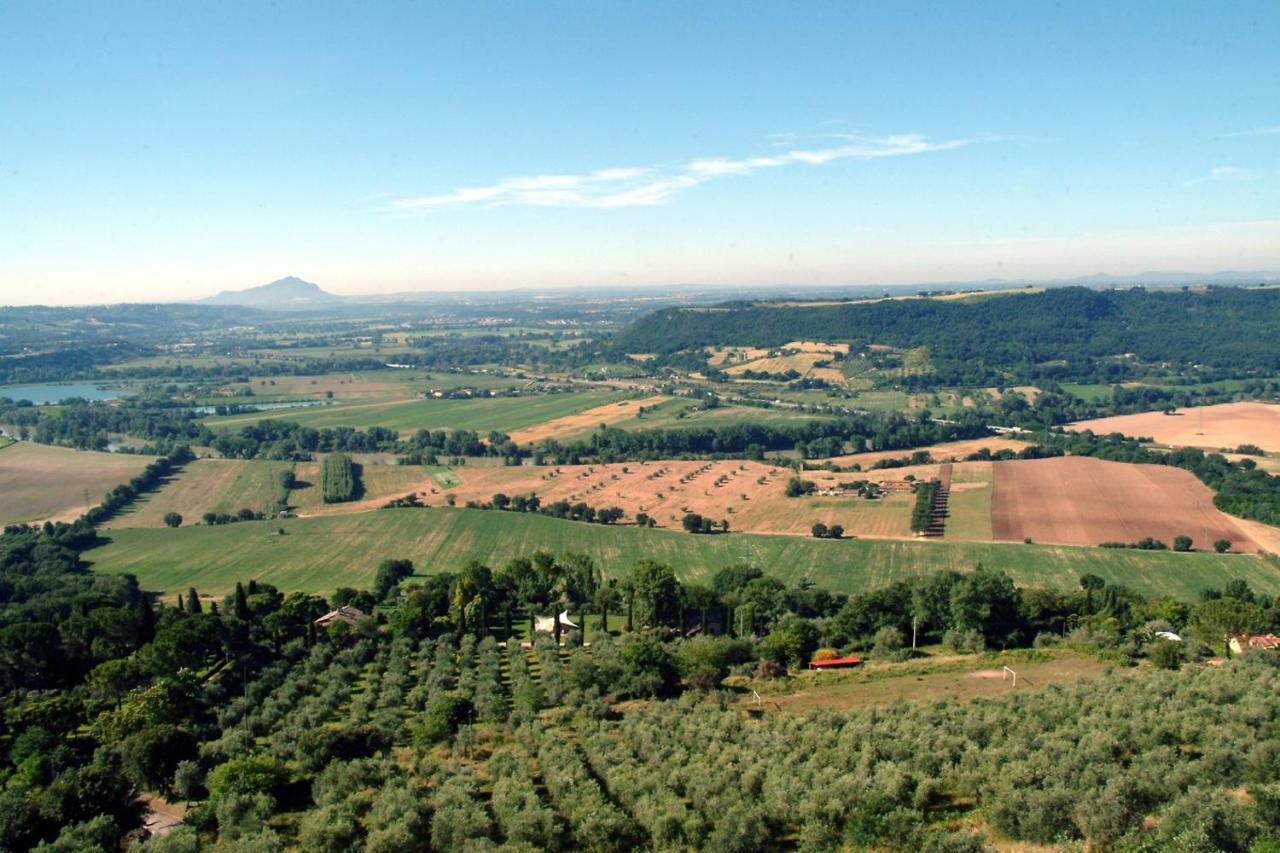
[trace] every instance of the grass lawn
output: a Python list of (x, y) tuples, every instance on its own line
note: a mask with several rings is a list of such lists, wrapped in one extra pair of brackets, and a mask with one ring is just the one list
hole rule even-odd
[(836, 591), (854, 592), (884, 585), (907, 576), (948, 569), (967, 571), (979, 564), (1008, 572), (1019, 584), (1076, 589), (1080, 575), (1093, 572), (1111, 583), (1123, 583), (1146, 595), (1164, 594), (1190, 601), (1201, 591), (1239, 577), (1266, 596), (1280, 595), (1280, 572), (1257, 557), (1016, 544), (869, 540), (816, 540), (808, 537), (746, 534), (697, 536), (675, 531), (603, 526), (507, 512), (442, 508), (382, 510), (321, 517), (176, 529), (111, 529), (102, 532), (111, 542), (85, 555), (98, 571), (135, 573), (145, 588), (168, 592), (195, 586), (203, 593), (224, 593), (238, 581), (257, 577), (283, 589), (327, 593), (340, 585), (370, 588), (377, 564), (384, 558), (412, 558), (421, 571), (450, 571), (475, 558), (497, 568), (510, 558), (542, 550), (559, 554), (574, 551), (590, 554), (609, 574), (619, 575), (638, 559), (647, 558), (671, 564), (684, 579), (704, 579), (719, 568), (742, 561), (753, 562), (792, 585), (806, 579)]
[(345, 426), (360, 428), (379, 426), (406, 432), (422, 429), (473, 430), (484, 433), (494, 430), (506, 432), (579, 412), (618, 399), (624, 395), (593, 391), (576, 393), (533, 395), (522, 397), (462, 399), (423, 399), (417, 397), (395, 400), (358, 401), (308, 409), (287, 409), (249, 414), (207, 418), (204, 422), (213, 429), (245, 427), (264, 419), (285, 420), (314, 428)]

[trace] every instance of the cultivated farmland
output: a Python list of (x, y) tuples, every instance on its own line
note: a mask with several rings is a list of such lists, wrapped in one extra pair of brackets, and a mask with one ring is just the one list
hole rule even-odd
[(1234, 518), (1214, 508), (1212, 491), (1187, 471), (1160, 465), (1137, 465), (1080, 457), (994, 462), (993, 531), (995, 540), (1018, 541), (1028, 537), (1037, 542), (1095, 546), (1105, 542), (1134, 542), (1150, 536), (1170, 544), (1177, 535), (1191, 536), (1197, 548), (1208, 549), (1216, 539), (1230, 539), (1235, 550), (1253, 551), (1258, 548)]
[[(894, 494), (874, 501), (839, 495), (787, 498), (784, 493), (791, 469), (750, 461), (671, 461), (547, 467), (460, 468), (454, 472), (462, 482), (449, 492), (460, 506), (468, 501), (488, 502), (496, 492), (511, 496), (536, 494), (544, 506), (555, 501), (582, 502), (597, 508), (620, 506), (630, 520), (642, 511), (655, 519), (660, 526), (678, 529), (685, 514), (691, 511), (716, 520), (727, 519), (733, 530), (764, 533), (808, 535), (814, 522), (842, 525), (850, 536), (909, 537), (910, 494)], [(809, 472), (803, 476), (833, 488), (840, 482), (856, 479), (854, 475), (836, 475), (825, 472)], [(883, 471), (871, 479), (897, 478), (896, 471)]]
[(138, 474), (152, 459), (148, 457), (74, 450), (56, 446), (19, 442), (0, 449), (0, 523), (42, 521), (48, 519), (70, 521), (101, 501), (104, 494)]
[(197, 522), (205, 512), (233, 514), (243, 507), (264, 512), (270, 509), (281, 495), (280, 474), (295, 467), (291, 462), (202, 459), (188, 463), (158, 491), (140, 496), (125, 513), (111, 522), (110, 526), (145, 527), (162, 527), (164, 515), (170, 511), (179, 513), (187, 524)]
[(454, 571), (473, 558), (499, 568), (508, 559), (542, 549), (555, 553), (589, 553), (608, 573), (619, 575), (641, 557), (668, 563), (686, 580), (705, 579), (723, 566), (747, 560), (793, 585), (806, 578), (835, 591), (853, 592), (879, 587), (904, 577), (948, 569), (968, 572), (980, 562), (989, 569), (1006, 571), (1017, 583), (1046, 585), (1066, 590), (1078, 588), (1079, 575), (1092, 573), (1150, 595), (1168, 595), (1190, 601), (1202, 590), (1240, 577), (1263, 595), (1280, 595), (1280, 574), (1258, 557), (1247, 555), (1186, 554), (1037, 545), (908, 541), (818, 540), (803, 537), (742, 534), (699, 536), (673, 531), (604, 526), (508, 512), (436, 508), (386, 510), (257, 524), (184, 527), (180, 529), (117, 529), (107, 532), (109, 543), (85, 555), (99, 571), (135, 573), (145, 588), (167, 592), (184, 591), (192, 585), (209, 594), (230, 592), (237, 580), (255, 577), (285, 589), (329, 593), (338, 586), (371, 587), (377, 563), (386, 558), (410, 557), (428, 572)]
[(1238, 402), (1201, 407), (1178, 409), (1172, 415), (1156, 412), (1125, 415), (1078, 422), (1067, 427), (1076, 430), (1091, 430), (1096, 434), (1121, 433), (1135, 438), (1148, 437), (1167, 445), (1201, 447), (1211, 449), (1232, 449), (1243, 444), (1253, 444), (1271, 452), (1280, 452), (1280, 405), (1255, 402)]
[(304, 409), (287, 409), (206, 419), (209, 426), (235, 428), (256, 423), (264, 419), (288, 420), (313, 428), (344, 426), (359, 428), (380, 426), (408, 433), (421, 429), (466, 429), (486, 433), (493, 430), (508, 431), (531, 426), (616, 401), (622, 395), (602, 391), (489, 398), (461, 399), (416, 398), (347, 403)]
[(562, 439), (589, 432), (602, 424), (612, 425), (634, 418), (641, 407), (657, 406), (674, 398), (660, 395), (637, 400), (623, 400), (599, 406), (571, 415), (558, 418), (533, 426), (510, 431), (510, 438), (517, 443), (524, 444), (550, 439)]

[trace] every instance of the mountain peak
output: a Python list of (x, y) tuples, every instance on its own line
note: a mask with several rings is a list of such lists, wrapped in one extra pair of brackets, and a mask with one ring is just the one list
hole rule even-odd
[(324, 290), (317, 285), (294, 276), (289, 276), (270, 283), (237, 291), (223, 291), (204, 301), (209, 304), (236, 305), (272, 309), (288, 309), (309, 308), (341, 302), (343, 298)]

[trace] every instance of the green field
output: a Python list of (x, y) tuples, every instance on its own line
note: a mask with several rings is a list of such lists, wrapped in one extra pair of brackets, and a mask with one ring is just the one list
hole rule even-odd
[(377, 563), (387, 557), (407, 557), (428, 571), (453, 570), (473, 558), (497, 567), (511, 557), (539, 551), (589, 553), (610, 573), (619, 573), (642, 557), (669, 563), (686, 579), (705, 578), (722, 566), (746, 560), (794, 585), (805, 578), (834, 590), (852, 592), (877, 587), (904, 577), (944, 569), (969, 570), (979, 564), (1006, 571), (1020, 584), (1076, 588), (1080, 574), (1092, 573), (1150, 595), (1165, 594), (1193, 601), (1200, 591), (1240, 577), (1265, 596), (1280, 595), (1280, 572), (1254, 556), (1095, 549), (1036, 545), (867, 540), (815, 540), (807, 537), (758, 535), (695, 536), (673, 531), (603, 526), (495, 511), (434, 508), (373, 511), (317, 518), (180, 529), (113, 529), (104, 533), (111, 542), (85, 554), (98, 571), (135, 573), (145, 588), (172, 593), (195, 585), (201, 592), (220, 593), (232, 590), (236, 581), (255, 577), (287, 589), (326, 593), (341, 585), (370, 587)]
[[(949, 540), (989, 541), (993, 538), (991, 511), (993, 488), (993, 479), (990, 466), (956, 466), (953, 477), (953, 487), (950, 493), (948, 507), (949, 513), (946, 523), (944, 537)], [(981, 488), (955, 488), (955, 484), (974, 483), (983, 483)]]
[(428, 399), (416, 398), (394, 400), (360, 401), (307, 409), (289, 409), (249, 414), (207, 418), (204, 422), (212, 428), (238, 428), (266, 419), (286, 420), (314, 428), (345, 426), (360, 428), (379, 426), (406, 432), (422, 429), (473, 430), (484, 433), (494, 430), (507, 432), (579, 412), (623, 398), (622, 394), (592, 391), (575, 393), (536, 395), (521, 397), (464, 399)]
[(242, 508), (266, 512), (281, 495), (279, 473), (295, 468), (292, 462), (203, 459), (188, 463), (178, 474), (167, 479), (160, 490), (140, 496), (113, 524), (134, 527), (162, 527), (165, 513), (173, 511), (182, 515), (186, 524), (196, 523), (205, 512), (234, 514)]

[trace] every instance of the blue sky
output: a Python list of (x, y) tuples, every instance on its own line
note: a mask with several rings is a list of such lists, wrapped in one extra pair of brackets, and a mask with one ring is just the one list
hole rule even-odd
[(110, 301), (192, 297), (296, 274), (339, 292), (689, 283), (846, 284), (1069, 276), (1097, 271), (1280, 269), (1280, 3), (681, 3), (26, 3), (0, 3), (0, 303)]

